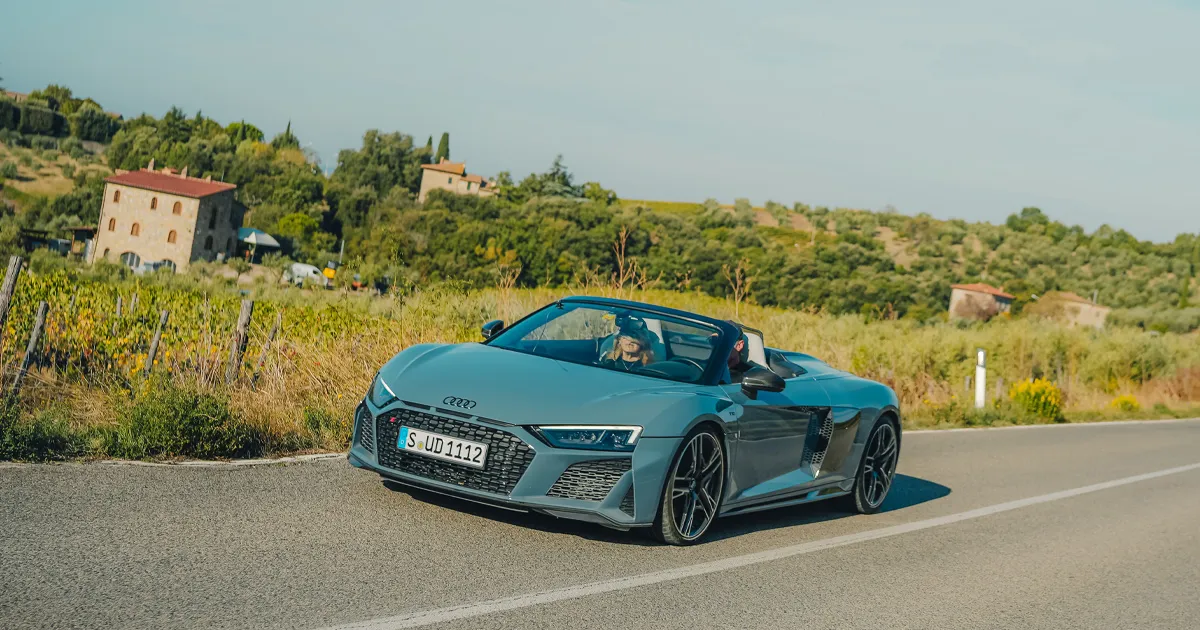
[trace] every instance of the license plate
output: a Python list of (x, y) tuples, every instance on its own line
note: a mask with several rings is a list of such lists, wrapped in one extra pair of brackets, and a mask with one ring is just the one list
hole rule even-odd
[(453, 462), (480, 469), (484, 469), (488, 448), (487, 444), (464, 440), (443, 435), (401, 426), (396, 448), (407, 452), (411, 452), (434, 458)]

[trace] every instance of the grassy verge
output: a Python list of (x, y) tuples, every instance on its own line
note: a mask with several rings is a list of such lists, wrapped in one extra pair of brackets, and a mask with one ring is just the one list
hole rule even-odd
[[(790, 311), (729, 302), (693, 293), (589, 287), (468, 291), (444, 285), (393, 298), (262, 286), (250, 290), (257, 301), (241, 380), (229, 387), (222, 382), (229, 337), (241, 295), (232, 287), (181, 277), (143, 279), (74, 275), (54, 270), (23, 275), (0, 349), (6, 384), (28, 338), (30, 321), (39, 299), (51, 304), (42, 350), (50, 358), (31, 372), (19, 403), (0, 407), (0, 459), (37, 460), (90, 457), (148, 459), (253, 457), (345, 449), (350, 436), (352, 411), (378, 367), (393, 354), (415, 343), (475, 341), (480, 323), (495, 318), (511, 321), (563, 295), (586, 293), (630, 298), (743, 321), (765, 331), (769, 345), (810, 352), (837, 367), (889, 384), (899, 395), (907, 428), (935, 428), (1200, 416), (1200, 346), (1193, 335), (1151, 335), (1120, 327), (1105, 331), (1069, 329), (1047, 321), (998, 321), (985, 326), (958, 326)], [(1054, 380), (1052, 413), (1031, 412), (1008, 392), (989, 388), (989, 409), (977, 411), (958, 398), (978, 347), (989, 349), (989, 379), (1010, 385), (1035, 376)], [(161, 308), (172, 310), (152, 380), (144, 378), (145, 351)], [(277, 315), (282, 316), (283, 328), (269, 348), (264, 343)], [(116, 297), (123, 297), (123, 315), (115, 316)]]

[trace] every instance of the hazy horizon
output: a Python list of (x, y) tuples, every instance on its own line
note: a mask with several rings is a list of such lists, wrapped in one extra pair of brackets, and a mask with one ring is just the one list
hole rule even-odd
[(454, 4), (350, 2), (333, 13), (312, 0), (254, 4), (215, 0), (203, 7), (121, 0), (96, 5), (74, 0), (14, 5), (0, 25), (0, 76), (6, 89), (24, 92), (57, 82), (130, 118), (144, 112), (160, 116), (173, 105), (227, 122), (245, 118), (273, 136), (287, 124), (330, 167), (340, 149), (357, 147), (366, 128), (409, 133), (417, 144), (448, 130), (453, 159), (484, 175), (543, 171), (560, 152), (579, 181), (599, 181), (625, 198), (699, 202), (708, 197), (859, 208), (999, 223), (1024, 206), (1038, 206), (1054, 219), (1093, 230), (1105, 223), (1147, 240), (1170, 241), (1179, 232), (1200, 232), (1200, 189), (1193, 182), (1200, 163), (1200, 80), (1191, 67), (1200, 56), (1200, 11), (1184, 2), (1009, 4), (994, 10), (941, 1), (909, 7), (812, 3), (634, 2), (524, 3), (517, 8), (472, 0)]

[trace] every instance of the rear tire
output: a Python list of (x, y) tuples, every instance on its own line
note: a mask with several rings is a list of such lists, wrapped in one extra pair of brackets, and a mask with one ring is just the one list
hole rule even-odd
[(650, 532), (655, 539), (671, 545), (688, 545), (697, 543), (711, 527), (718, 514), (723, 497), (726, 461), (720, 437), (713, 430), (699, 427), (685, 437), (671, 464), (663, 489), (658, 512)]
[(849, 511), (861, 514), (873, 514), (879, 512), (893, 483), (899, 454), (899, 436), (894, 423), (889, 417), (878, 421), (868, 436), (859, 465), (856, 472), (854, 486), (850, 494), (842, 498), (844, 507)]

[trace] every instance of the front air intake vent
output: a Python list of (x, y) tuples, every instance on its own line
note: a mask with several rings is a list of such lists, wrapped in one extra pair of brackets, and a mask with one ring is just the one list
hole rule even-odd
[(358, 441), (361, 446), (371, 453), (375, 453), (375, 436), (374, 419), (364, 405), (360, 405), (356, 414), (355, 421)]
[(546, 496), (592, 501), (601, 501), (606, 498), (623, 474), (631, 469), (631, 460), (627, 458), (586, 461), (574, 464), (567, 468), (549, 490)]
[(633, 484), (631, 484), (622, 501), (619, 507), (620, 510), (631, 517), (635, 517), (634, 490)]

